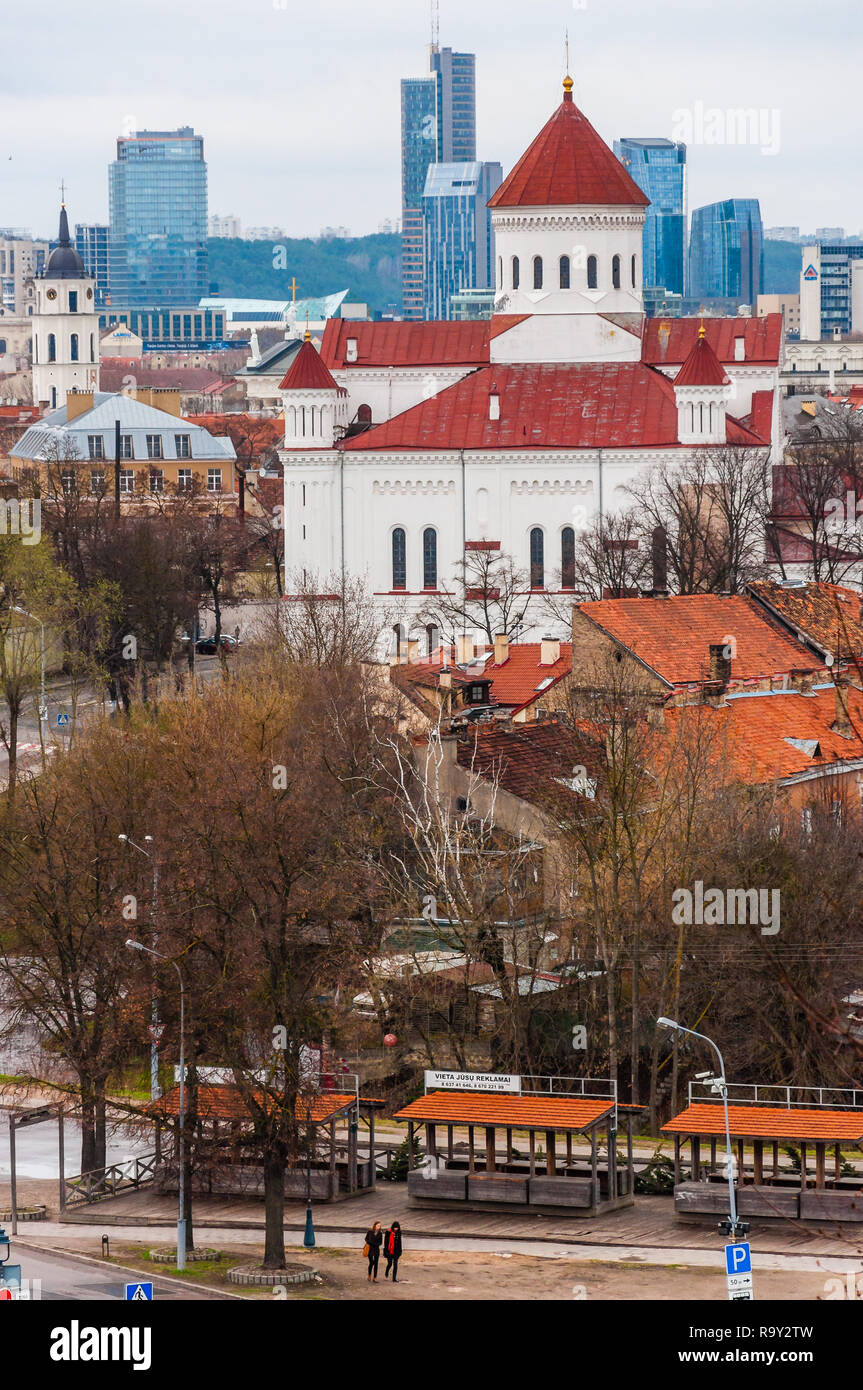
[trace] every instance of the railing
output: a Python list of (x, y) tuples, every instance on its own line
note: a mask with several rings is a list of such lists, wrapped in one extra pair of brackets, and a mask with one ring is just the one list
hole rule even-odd
[[(827, 1107), (843, 1109), (854, 1109), (863, 1108), (863, 1088), (847, 1089), (816, 1087), (790, 1086), (778, 1084), (727, 1083), (728, 1099), (732, 1104), (773, 1105), (781, 1103), (787, 1108), (802, 1107), (808, 1108)], [(692, 1105), (694, 1096), (700, 1102), (713, 1101), (722, 1104), (722, 1096), (712, 1090), (713, 1082), (709, 1080), (688, 1082), (688, 1101)]]
[(63, 1179), (64, 1203), (66, 1207), (93, 1203), (110, 1198), (122, 1192), (137, 1189), (154, 1180), (157, 1156), (153, 1153), (104, 1168)]
[(607, 1098), (617, 1103), (617, 1081), (611, 1078), (589, 1078), (558, 1076), (541, 1076), (523, 1075), (521, 1079), (522, 1087), (522, 1094), (545, 1094), (557, 1096)]

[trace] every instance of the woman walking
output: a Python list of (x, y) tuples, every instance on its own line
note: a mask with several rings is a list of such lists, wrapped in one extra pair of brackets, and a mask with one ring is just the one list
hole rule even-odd
[(392, 1267), (392, 1283), (397, 1282), (398, 1263), (402, 1253), (402, 1240), (400, 1224), (398, 1221), (393, 1221), (385, 1236), (384, 1243), (384, 1252), (386, 1259), (385, 1278), (388, 1278)]
[(374, 1223), (366, 1233), (364, 1253), (368, 1256), (368, 1281), (377, 1282), (378, 1268), (381, 1247), (383, 1239), (383, 1233), (380, 1221)]

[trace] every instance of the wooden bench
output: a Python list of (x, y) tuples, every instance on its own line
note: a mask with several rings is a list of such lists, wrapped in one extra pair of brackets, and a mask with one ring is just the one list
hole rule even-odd
[(467, 1177), (465, 1172), (439, 1169), (431, 1176), (424, 1176), (425, 1170), (413, 1170), (408, 1173), (407, 1187), (409, 1196), (434, 1200), (465, 1200)]
[(468, 1177), (467, 1188), (468, 1200), (525, 1205), (528, 1201), (528, 1178), (505, 1174), (474, 1174)]
[[(736, 1189), (738, 1211), (741, 1215), (787, 1219), (798, 1219), (800, 1190), (765, 1186), (750, 1186)], [(682, 1215), (724, 1215), (728, 1213), (729, 1198), (727, 1182), (723, 1187), (712, 1183), (683, 1182), (675, 1186), (674, 1193), (675, 1212)]]
[(823, 1190), (809, 1189), (800, 1193), (800, 1219), (819, 1221), (834, 1221), (863, 1223), (863, 1191)]
[(592, 1179), (567, 1177), (543, 1176), (530, 1179), (529, 1201), (531, 1205), (540, 1205), (590, 1208), (598, 1199), (598, 1193), (594, 1194)]

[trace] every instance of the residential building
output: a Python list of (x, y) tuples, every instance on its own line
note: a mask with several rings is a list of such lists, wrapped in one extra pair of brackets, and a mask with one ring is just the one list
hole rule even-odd
[(105, 224), (75, 224), (75, 246), (83, 261), (86, 271), (95, 280), (95, 304), (101, 307), (107, 303), (109, 292), (109, 227)]
[(237, 487), (234, 446), (229, 438), (217, 436), (181, 417), (179, 390), (144, 390), (134, 394), (85, 391), (68, 393), (65, 404), (29, 428), (9, 451), (13, 473), (37, 472), (45, 488), (60, 485), (64, 491), (94, 496), (113, 495), (117, 421), (120, 428), (120, 499), (131, 505), (190, 489), (209, 502), (236, 501)]
[(242, 226), (240, 218), (232, 214), (225, 216), (211, 215), (208, 220), (208, 237), (215, 239), (238, 239), (242, 237)]
[(345, 226), (326, 226), (320, 229), (319, 240), (337, 240), (350, 239), (351, 235), (350, 229)]
[(863, 332), (863, 239), (858, 238), (844, 242), (820, 241), (802, 247), (800, 287), (800, 336), (803, 341), (810, 342), (841, 338), (851, 333)]
[(142, 308), (153, 305), (169, 308), (194, 304), (208, 292), (207, 225), (207, 173), (202, 138), (189, 126), (172, 131), (142, 131), (118, 138), (116, 158), (109, 169), (109, 265), (111, 305)]
[(22, 229), (19, 235), (14, 229), (1, 229), (0, 234), (0, 309), (4, 315), (22, 318), (32, 315), (35, 309), (35, 298), (31, 282), (34, 276), (41, 272), (50, 250), (48, 241), (35, 240)]
[(95, 300), (95, 280), (87, 271), (81, 256), (71, 243), (66, 207), (61, 205), (58, 238), (41, 272), (34, 278), (35, 298), (32, 346), (32, 399), (35, 404), (45, 403), (52, 410), (63, 407), (70, 392), (99, 390), (99, 323)]
[(759, 203), (756, 199), (730, 199), (695, 209), (692, 215), (688, 260), (689, 268), (688, 294), (697, 297), (723, 297), (754, 306), (763, 281), (762, 227)]
[(652, 291), (675, 295), (684, 295), (687, 214), (686, 203), (686, 145), (662, 138), (626, 138), (614, 142), (614, 151), (635, 182), (651, 200), (647, 209), (643, 237), (643, 260), (642, 277), (646, 295)]
[(504, 178), (500, 163), (442, 163), (429, 166), (423, 198), (424, 267), (423, 302), (424, 318), (428, 320), (451, 319), (451, 297), (467, 288), (492, 289), (495, 282), (494, 236), (488, 202)]
[(800, 242), (800, 231), (799, 226), (779, 226), (764, 229), (764, 240), (795, 242)]
[(433, 46), (430, 51), (428, 78), (401, 80), (402, 213), (402, 258), (403, 314), (406, 319), (421, 319), (423, 315), (423, 198), (429, 166), (434, 163), (467, 163), (476, 161), (475, 56)]
[(782, 314), (786, 334), (798, 339), (800, 335), (800, 295), (774, 294), (758, 294), (756, 311), (758, 318), (777, 313)]

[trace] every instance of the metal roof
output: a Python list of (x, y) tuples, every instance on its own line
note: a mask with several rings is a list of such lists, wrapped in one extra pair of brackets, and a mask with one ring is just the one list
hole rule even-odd
[[(88, 436), (102, 434), (104, 459), (113, 457), (115, 422), (119, 419), (122, 433), (132, 438), (132, 461), (152, 462), (147, 447), (147, 435), (158, 434), (162, 440), (162, 460), (173, 461), (188, 457), (192, 460), (235, 459), (236, 453), (232, 441), (226, 436), (214, 436), (207, 430), (169, 412), (160, 410), (121, 393), (115, 394), (96, 393), (94, 409), (85, 412), (67, 424), (65, 407), (51, 413), (29, 428), (10, 452), (13, 458), (41, 461), (55, 457), (58, 462), (69, 456), (69, 445), (73, 444), (77, 450), (68, 461), (89, 460)], [(175, 435), (189, 436), (189, 455), (181, 455), (176, 451)], [(56, 455), (52, 454), (52, 445), (56, 447)]]

